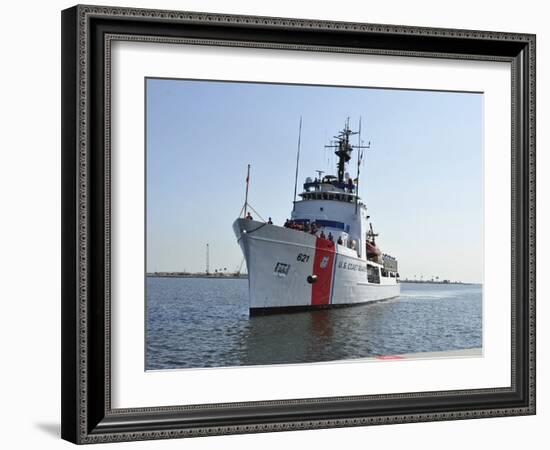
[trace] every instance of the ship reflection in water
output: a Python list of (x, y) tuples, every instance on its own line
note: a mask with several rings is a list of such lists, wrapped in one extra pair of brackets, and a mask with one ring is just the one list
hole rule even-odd
[(474, 348), (481, 347), (482, 323), (482, 304), (481, 285), (429, 284), (401, 284), (401, 297), (381, 302), (344, 308), (249, 317), (248, 312), (248, 281), (240, 279), (229, 279), (151, 278), (147, 279), (146, 338), (146, 370), (321, 362), (365, 357)]

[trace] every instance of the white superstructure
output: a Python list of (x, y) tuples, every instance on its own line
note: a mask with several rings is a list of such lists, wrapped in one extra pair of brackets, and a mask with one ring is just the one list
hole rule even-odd
[(290, 220), (282, 226), (256, 221), (246, 212), (246, 202), (243, 218), (238, 218), (232, 225), (246, 260), (249, 278), (250, 313), (276, 312), (292, 309), (303, 309), (350, 305), (396, 297), (400, 292), (399, 277), (396, 259), (380, 252), (375, 242), (376, 235), (368, 221), (367, 208), (361, 201), (357, 192), (359, 176), (353, 181), (345, 171), (354, 148), (361, 152), (363, 145), (350, 145), (350, 136), (354, 134), (347, 124), (336, 138), (335, 153), (339, 159), (337, 176), (319, 174), (315, 179), (306, 178), (299, 201), (295, 201)]

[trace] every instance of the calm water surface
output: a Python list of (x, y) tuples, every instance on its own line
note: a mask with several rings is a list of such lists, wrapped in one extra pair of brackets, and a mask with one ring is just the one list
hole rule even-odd
[(146, 338), (146, 370), (316, 362), (375, 356), (482, 347), (482, 298), (480, 285), (402, 284), (400, 298), (376, 303), (344, 308), (253, 317), (248, 316), (248, 281), (241, 279), (225, 279), (151, 278), (147, 279)]

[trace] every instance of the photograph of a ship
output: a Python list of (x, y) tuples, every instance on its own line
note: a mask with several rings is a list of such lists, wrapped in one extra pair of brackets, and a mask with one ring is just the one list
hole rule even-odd
[(145, 370), (155, 370), (392, 359), (482, 357), (483, 195), (483, 93), (175, 79), (147, 78), (145, 83), (146, 115), (146, 227)]

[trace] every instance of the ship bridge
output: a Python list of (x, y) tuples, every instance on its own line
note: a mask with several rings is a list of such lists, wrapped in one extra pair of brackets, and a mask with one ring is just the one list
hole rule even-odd
[(356, 192), (357, 186), (346, 172), (346, 175), (347, 182), (341, 182), (334, 176), (329, 175), (321, 178), (320, 179), (316, 178), (313, 180), (308, 177), (303, 185), (304, 191), (299, 196), (304, 200), (328, 200), (354, 203), (359, 200)]
[(352, 183), (341, 183), (329, 176), (313, 182), (309, 177), (304, 184), (304, 190), (300, 195), (301, 199), (295, 202), (291, 217), (293, 223), (304, 224), (313, 224), (327, 236), (331, 235), (334, 242), (339, 242), (351, 249), (357, 250), (357, 255), (361, 256), (363, 244), (363, 237), (367, 219), (366, 208), (355, 192), (356, 186)]

